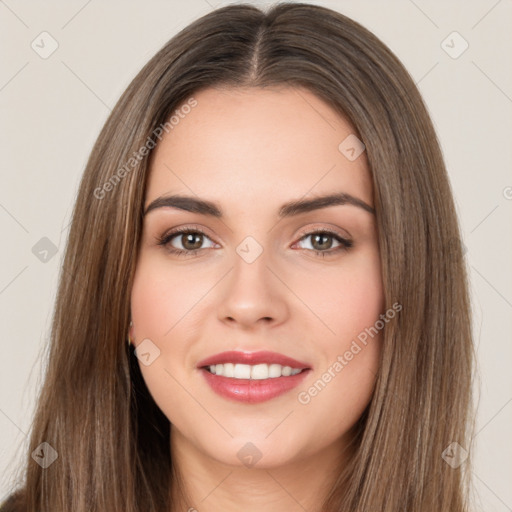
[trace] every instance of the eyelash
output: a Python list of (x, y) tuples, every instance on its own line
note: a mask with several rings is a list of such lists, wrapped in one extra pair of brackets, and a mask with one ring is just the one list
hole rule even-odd
[[(203, 249), (183, 250), (168, 246), (172, 239), (179, 235), (200, 233), (206, 237), (210, 238), (206, 233), (199, 228), (184, 227), (178, 228), (169, 233), (157, 238), (157, 245), (166, 247), (169, 252), (180, 257), (197, 255), (196, 254)], [(349, 250), (353, 246), (353, 242), (350, 240), (342, 237), (337, 233), (328, 229), (322, 228), (318, 228), (301, 234), (298, 241), (313, 235), (320, 234), (325, 234), (331, 236), (342, 245), (331, 250), (322, 251), (311, 249), (304, 249), (310, 251), (311, 251), (317, 256), (325, 257), (334, 255), (340, 252)]]

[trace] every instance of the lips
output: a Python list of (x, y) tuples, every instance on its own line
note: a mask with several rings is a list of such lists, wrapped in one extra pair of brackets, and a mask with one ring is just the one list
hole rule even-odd
[[(222, 397), (234, 401), (252, 404), (263, 402), (284, 394), (296, 387), (311, 370), (311, 366), (305, 363), (278, 353), (265, 351), (255, 352), (228, 351), (220, 353), (200, 361), (197, 366), (212, 390)], [(241, 375), (237, 373), (237, 368), (245, 371), (249, 367), (260, 370), (264, 367), (273, 368), (277, 367), (288, 368), (288, 371), (283, 371), (281, 376), (270, 375), (266, 378), (265, 373), (256, 377), (251, 372), (252, 378), (240, 378)], [(221, 375), (217, 375), (212, 369), (222, 368)], [(235, 368), (234, 373), (224, 371), (228, 367)], [(224, 376), (228, 373), (232, 376)]]

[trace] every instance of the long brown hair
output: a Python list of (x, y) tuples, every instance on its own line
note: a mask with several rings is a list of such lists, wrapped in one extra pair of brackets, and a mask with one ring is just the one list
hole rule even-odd
[[(79, 188), (59, 283), (52, 328), (48, 365), (32, 428), (24, 479), (7, 509), (34, 512), (139, 511), (152, 512), (170, 510), (169, 484), (176, 477), (170, 452), (170, 424), (148, 393), (133, 352), (126, 346), (130, 309), (129, 301), (142, 227), (142, 212), (150, 151), (141, 158), (141, 148), (156, 145), (158, 129), (199, 90), (212, 86), (245, 87), (291, 86), (308, 88), (353, 124), (364, 143), (373, 183), (386, 309), (398, 300), (403, 310), (384, 330), (382, 359), (372, 400), (360, 421), (356, 450), (321, 507), (322, 511), (365, 512), (462, 512), (468, 510), (469, 458), (461, 464), (449, 464), (455, 454), (462, 462), (472, 431), (472, 372), (474, 361), (468, 288), (458, 223), (443, 158), (430, 118), (413, 80), (392, 52), (368, 30), (337, 12), (310, 4), (280, 3), (265, 12), (253, 6), (241, 4), (220, 8), (194, 22), (169, 41), (142, 69), (119, 100), (96, 141)], [(58, 452), (58, 460), (44, 469), (29, 456), (44, 441)]]

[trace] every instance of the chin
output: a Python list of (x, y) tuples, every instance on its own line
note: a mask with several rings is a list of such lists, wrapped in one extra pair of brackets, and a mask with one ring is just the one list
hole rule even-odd
[(303, 457), (306, 446), (311, 445), (311, 443), (298, 444), (296, 445), (286, 444), (285, 439), (277, 435), (271, 440), (272, 434), (266, 439), (267, 433), (262, 433), (259, 435), (246, 435), (236, 436), (228, 442), (223, 443), (219, 440), (217, 444), (210, 436), (207, 441), (208, 445), (204, 446), (205, 452), (209, 457), (219, 462), (230, 466), (250, 468), (267, 469), (275, 469), (298, 461)]

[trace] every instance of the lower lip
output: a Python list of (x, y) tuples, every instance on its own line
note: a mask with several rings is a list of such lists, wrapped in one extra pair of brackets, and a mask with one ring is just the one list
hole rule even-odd
[(221, 396), (238, 402), (251, 403), (260, 403), (284, 394), (297, 386), (305, 377), (309, 370), (308, 368), (299, 373), (292, 376), (261, 379), (238, 379), (219, 376), (211, 373), (203, 367), (201, 370), (207, 382), (214, 391)]

